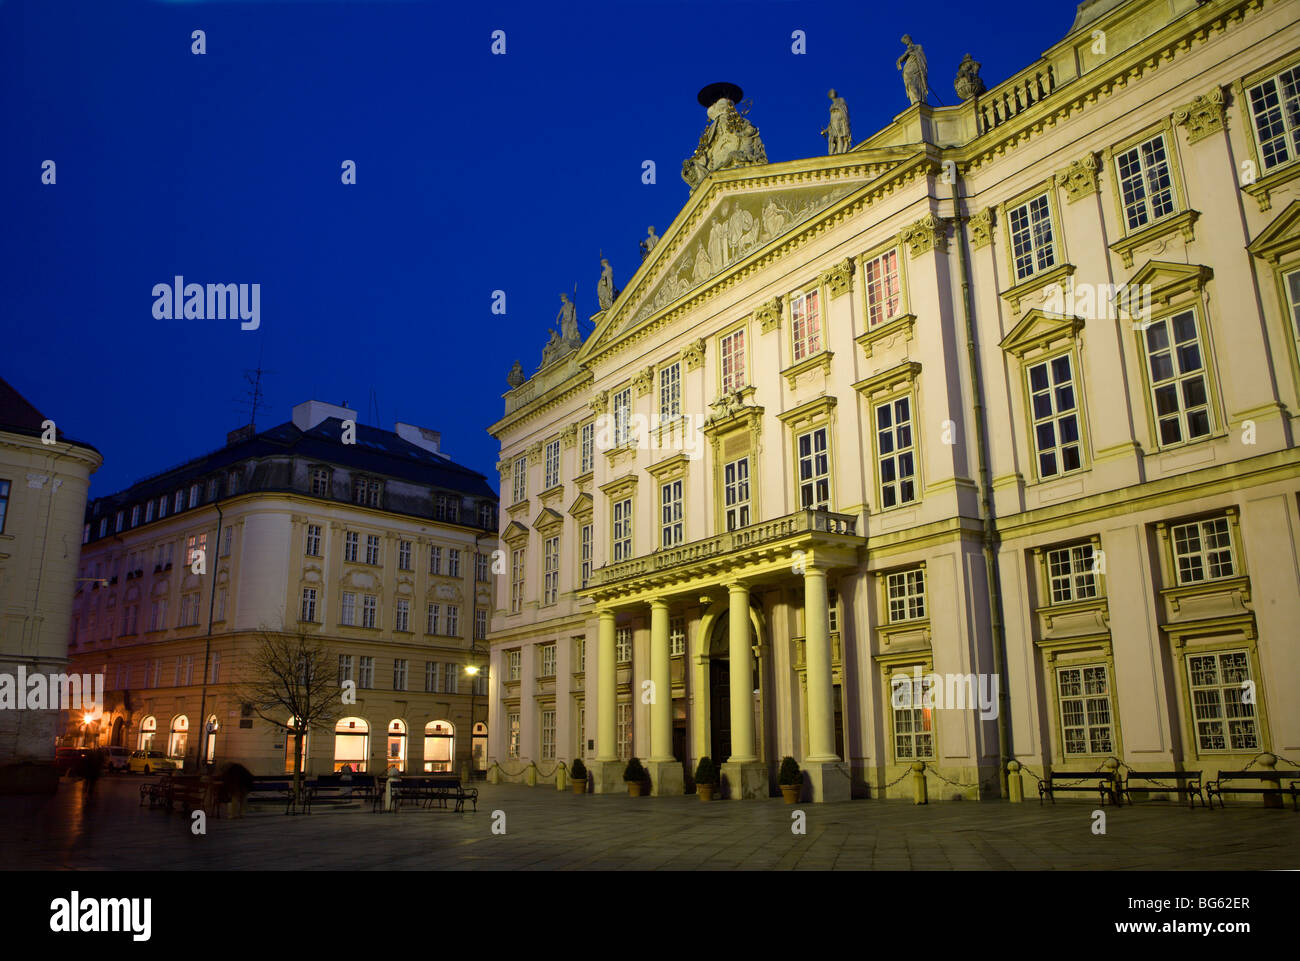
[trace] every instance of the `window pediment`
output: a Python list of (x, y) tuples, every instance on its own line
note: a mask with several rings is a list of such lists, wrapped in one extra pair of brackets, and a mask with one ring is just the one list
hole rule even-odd
[(691, 459), (684, 453), (679, 453), (649, 466), (646, 470), (661, 483), (670, 481), (685, 476)]
[(600, 490), (608, 496), (614, 499), (630, 496), (634, 493), (638, 480), (636, 474), (627, 474), (600, 487)]
[(1300, 249), (1300, 199), (1293, 201), (1247, 246), (1247, 250), (1253, 255), (1275, 265), (1284, 257)]
[(1214, 274), (1209, 266), (1194, 264), (1181, 264), (1162, 261), (1150, 260), (1124, 285), (1130, 290), (1140, 290), (1146, 286), (1150, 287), (1152, 300), (1168, 305), (1174, 297), (1190, 292), (1199, 292)]
[(830, 417), (838, 402), (836, 396), (822, 396), (778, 415), (778, 419), (784, 423), (793, 430), (799, 430), (826, 422)]
[(522, 542), (526, 542), (529, 536), (529, 529), (523, 524), (516, 520), (512, 520), (507, 526), (501, 535), (501, 539), (512, 546), (516, 546)]
[(920, 362), (906, 362), (881, 373), (854, 384), (854, 389), (868, 397), (893, 391), (905, 385), (909, 385), (915, 382), (922, 368)]
[(545, 532), (563, 523), (563, 515), (549, 507), (544, 507), (538, 514), (533, 521), (532, 525), (534, 529)]
[(1185, 242), (1189, 244), (1195, 240), (1194, 224), (1200, 215), (1197, 210), (1188, 209), (1174, 215), (1165, 217), (1116, 241), (1109, 246), (1111, 250), (1120, 254), (1125, 268), (1132, 267), (1137, 249), (1167, 237), (1175, 233), (1181, 233)]
[(1025, 315), (1001, 342), (1000, 347), (1018, 358), (1038, 349), (1046, 349), (1060, 342), (1076, 340), (1084, 325), (1083, 317), (1053, 313), (1035, 308), (1028, 311)]
[(590, 494), (585, 492), (580, 492), (574, 499), (567, 510), (568, 514), (576, 518), (582, 518), (589, 517), (593, 511), (593, 500)]

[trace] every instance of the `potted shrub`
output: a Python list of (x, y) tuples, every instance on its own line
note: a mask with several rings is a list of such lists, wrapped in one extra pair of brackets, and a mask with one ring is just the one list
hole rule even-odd
[(702, 756), (698, 763), (694, 778), (696, 785), (696, 791), (701, 801), (707, 802), (712, 800), (717, 783), (717, 773), (716, 768), (709, 756)]
[(638, 757), (632, 757), (625, 768), (623, 779), (627, 784), (630, 797), (640, 797), (648, 775)]
[(802, 791), (803, 779), (803, 774), (794, 758), (790, 756), (785, 756), (782, 761), (778, 776), (778, 783), (782, 791), (784, 799), (787, 804), (794, 804), (798, 802)]
[(578, 794), (585, 794), (587, 782), (587, 771), (581, 758), (575, 758), (570, 768), (570, 777), (572, 784), (573, 793)]

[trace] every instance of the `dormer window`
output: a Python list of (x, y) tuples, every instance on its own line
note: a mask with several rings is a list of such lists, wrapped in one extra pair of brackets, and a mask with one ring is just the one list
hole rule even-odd
[(380, 506), (382, 486), (380, 480), (361, 477), (353, 480), (353, 500), (357, 505), (376, 507)]
[(331, 494), (331, 472), (328, 468), (319, 467), (311, 469), (311, 492), (312, 496), (321, 497), (329, 497)]

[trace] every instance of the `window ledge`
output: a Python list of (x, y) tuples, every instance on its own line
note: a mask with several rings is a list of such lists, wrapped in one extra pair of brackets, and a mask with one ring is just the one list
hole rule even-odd
[(1111, 244), (1109, 249), (1121, 255), (1125, 268), (1133, 267), (1135, 249), (1179, 231), (1188, 244), (1195, 240), (1194, 225), (1200, 215), (1198, 211), (1189, 209), (1176, 214), (1167, 216), (1120, 239)]
[(1060, 284), (1075, 272), (1076, 268), (1073, 264), (1065, 263), (1041, 272), (1036, 273), (999, 293), (999, 296), (1009, 301), (1013, 312), (1019, 312), (1021, 301), (1029, 295), (1053, 283)]
[(907, 343), (913, 339), (916, 318), (915, 314), (902, 314), (869, 329), (854, 340), (860, 345), (866, 357), (872, 357), (874, 348), (889, 346), (901, 334)]
[(791, 389), (795, 389), (799, 377), (804, 374), (820, 368), (828, 375), (830, 370), (833, 352), (825, 349), (781, 371), (781, 375), (785, 377)]
[(1254, 184), (1241, 186), (1243, 190), (1256, 200), (1260, 211), (1265, 212), (1271, 208), (1271, 193), (1281, 186), (1300, 176), (1300, 159), (1296, 159), (1279, 169), (1258, 179)]

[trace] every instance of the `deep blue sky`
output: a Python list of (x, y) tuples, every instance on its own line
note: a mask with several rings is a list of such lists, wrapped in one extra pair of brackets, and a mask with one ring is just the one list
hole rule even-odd
[[(517, 357), (532, 373), (564, 292), (578, 284), (579, 317), (593, 314), (601, 248), (622, 287), (640, 261), (638, 243), (651, 222), (661, 235), (688, 196), (678, 172), (707, 121), (694, 96), (705, 83), (726, 79), (743, 86), (772, 162), (825, 153), (826, 89), (835, 86), (849, 103), (855, 142), (881, 127), (908, 104), (895, 62), (905, 31), (926, 49), (932, 87), (943, 104), (955, 103), (951, 81), (963, 53), (972, 52), (990, 86), (1026, 65), (1069, 30), (1076, 8), (1072, 2), (780, 3), (482, 3), (123, 0), (0, 0), (0, 373), (73, 437), (94, 443), (106, 457), (91, 490), (99, 496), (223, 443), (226, 432), (247, 420), (237, 409), (245, 368), (268, 368), (263, 429), (288, 419), (290, 406), (308, 398), (350, 403), (363, 421), (390, 429), (398, 419), (441, 430), (446, 452), (496, 481), (497, 446), (484, 428), (501, 416), (506, 372)], [(236, 321), (154, 320), (151, 288), (177, 274), (197, 283), (261, 283), (261, 330), (245, 333)], [(507, 55), (490, 55), (490, 34), (507, 31)], [(507, 291), (507, 315), (491, 314), (491, 291)], [(192, 56), (190, 33), (206, 30), (207, 54)], [(342, 186), (340, 164), (357, 162), (358, 184)], [(41, 185), (41, 163), (57, 162), (57, 185)], [(659, 165), (656, 185), (640, 182), (645, 158)], [(791, 53), (793, 30), (807, 32), (807, 54)]]

